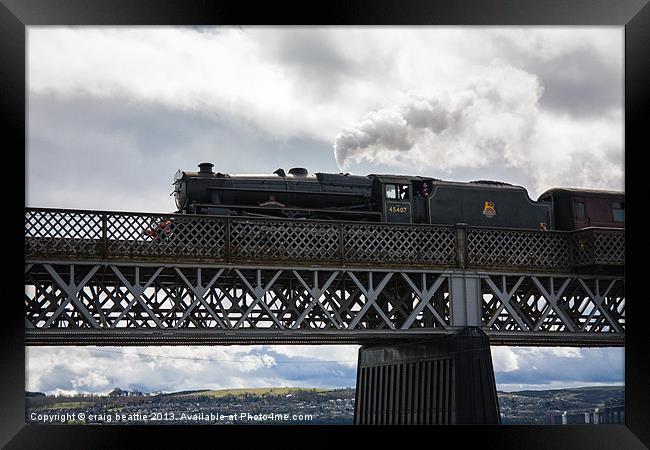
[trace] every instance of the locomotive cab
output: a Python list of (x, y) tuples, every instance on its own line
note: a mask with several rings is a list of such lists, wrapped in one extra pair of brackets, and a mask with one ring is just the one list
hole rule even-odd
[(382, 212), (387, 223), (404, 223), (408, 224), (413, 222), (413, 205), (412, 184), (410, 180), (402, 178), (396, 178), (380, 176), (376, 178), (380, 187), (377, 191), (381, 196)]

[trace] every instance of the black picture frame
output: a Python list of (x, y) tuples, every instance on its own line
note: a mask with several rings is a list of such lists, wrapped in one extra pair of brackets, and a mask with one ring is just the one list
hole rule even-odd
[[(208, 439), (209, 446), (226, 445), (225, 435), (245, 433), (249, 445), (265, 445), (273, 441), (289, 446), (309, 445), (320, 438), (334, 446), (367, 429), (355, 427), (289, 427), (265, 427), (115, 426), (95, 427), (24, 425), (25, 399), (24, 312), (22, 308), (17, 259), (22, 255), (19, 218), (25, 202), (19, 194), (24, 189), (25, 159), (19, 156), (26, 151), (26, 25), (213, 25), (217, 24), (392, 25), (611, 25), (625, 26), (625, 173), (628, 216), (626, 234), (635, 236), (626, 253), (627, 268), (636, 267), (635, 256), (640, 261), (645, 248), (642, 216), (646, 209), (642, 187), (631, 187), (634, 181), (644, 181), (643, 150), (649, 148), (645, 142), (649, 106), (648, 82), (650, 71), (650, 7), (647, 0), (472, 0), (448, 1), (412, 0), (407, 2), (381, 0), (367, 1), (355, 0), (279, 5), (274, 2), (236, 2), (232, 0), (107, 0), (91, 2), (82, 0), (0, 0), (0, 113), (8, 131), (3, 134), (5, 159), (4, 202), (13, 201), (5, 217), (5, 239), (14, 244), (13, 248), (4, 245), (5, 265), (2, 332), (1, 400), (0, 443), (8, 448), (115, 448), (135, 442), (135, 435), (144, 435), (148, 446), (168, 444), (175, 438), (197, 447), (199, 439)], [(364, 445), (385, 441), (388, 437), (409, 438), (406, 445), (435, 445), (441, 439), (452, 439), (455, 446), (478, 445), (494, 448), (556, 449), (630, 449), (650, 446), (649, 356), (645, 347), (644, 320), (647, 315), (647, 301), (642, 297), (640, 275), (627, 276), (625, 371), (626, 425), (571, 426), (459, 426), (430, 428), (376, 427), (364, 436)], [(7, 238), (6, 230), (16, 232), (16, 239)]]

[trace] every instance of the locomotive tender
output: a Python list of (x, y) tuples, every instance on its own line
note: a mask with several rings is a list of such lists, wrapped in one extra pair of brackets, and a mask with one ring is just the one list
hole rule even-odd
[(450, 224), (463, 223), (473, 226), (543, 230), (573, 230), (591, 226), (624, 228), (624, 192), (556, 188), (544, 192), (537, 201), (532, 201), (524, 187), (492, 181), (452, 182), (429, 177), (371, 174), (366, 176), (326, 173), (309, 174), (305, 168), (279, 169), (272, 174), (229, 174), (213, 172), (211, 163), (200, 163), (198, 172), (178, 171), (174, 178), (174, 192), (178, 213), (193, 214), (336, 220), (411, 224)]

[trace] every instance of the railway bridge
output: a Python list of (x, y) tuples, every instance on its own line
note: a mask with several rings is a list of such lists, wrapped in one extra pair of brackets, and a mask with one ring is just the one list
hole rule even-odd
[(621, 229), (589, 228), (571, 232), (449, 226), (392, 224), (30, 208), (25, 208), (25, 329), (27, 345), (219, 345), (242, 344), (360, 344), (355, 423), (498, 423), (499, 417), (489, 345), (623, 346), (625, 334), (625, 298), (624, 283), (625, 233)]

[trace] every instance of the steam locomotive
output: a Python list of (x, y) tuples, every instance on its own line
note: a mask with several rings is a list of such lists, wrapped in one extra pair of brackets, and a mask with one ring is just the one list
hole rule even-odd
[(411, 224), (450, 224), (463, 223), (473, 226), (544, 230), (573, 230), (592, 226), (624, 228), (625, 197), (623, 192), (559, 188), (547, 190), (534, 202), (524, 187), (496, 181), (453, 182), (428, 177), (373, 174), (361, 176), (344, 173), (309, 173), (305, 168), (279, 169), (271, 174), (227, 174), (213, 171), (213, 163), (200, 163), (198, 172), (178, 171), (174, 178), (174, 191), (177, 213), (282, 218), (294, 218)]

